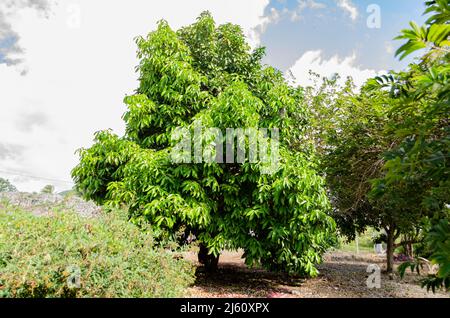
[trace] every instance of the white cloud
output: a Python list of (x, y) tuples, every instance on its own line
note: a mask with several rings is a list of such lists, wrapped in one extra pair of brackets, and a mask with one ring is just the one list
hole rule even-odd
[(358, 10), (351, 0), (337, 0), (337, 5), (348, 13), (353, 21), (356, 20), (359, 14)]
[(250, 44), (253, 48), (257, 47), (260, 42), (260, 38), (261, 36), (266, 30), (269, 25), (278, 23), (281, 17), (281, 16), (280, 12), (276, 9), (274, 8), (270, 8), (269, 13), (268, 15), (262, 16), (261, 15), (260, 20), (258, 24), (253, 27), (248, 36)]
[(298, 9), (302, 10), (306, 8), (317, 9), (321, 9), (326, 7), (326, 5), (324, 3), (318, 2), (314, 0), (297, 0), (298, 4)]
[[(8, 149), (8, 155), (0, 156), (0, 176), (11, 179), (22, 191), (39, 191), (46, 183), (54, 183), (58, 190), (70, 188), (70, 171), (76, 164), (78, 159), (74, 152), (77, 148), (90, 146), (95, 131), (111, 128), (118, 134), (122, 134), (125, 128), (120, 116), (126, 111), (122, 101), (125, 94), (131, 94), (137, 86), (137, 77), (133, 70), (137, 63), (134, 39), (137, 35), (145, 35), (156, 27), (156, 22), (164, 17), (174, 29), (193, 22), (202, 11), (210, 10), (218, 23), (232, 22), (242, 26), (246, 34), (250, 35), (254, 27), (262, 23), (262, 17), (269, 0), (194, 0), (190, 1), (174, 0), (157, 1), (139, 0), (120, 1), (98, 0), (58, 1), (57, 5), (52, 7), (48, 19), (42, 19), (33, 8), (22, 8), (9, 22), (20, 37), (20, 45), (24, 50), (24, 62), (28, 70), (27, 76), (21, 76), (17, 69), (0, 64), (0, 144), (7, 145), (0, 149)], [(62, 181), (58, 182), (29, 178), (30, 175)], [(14, 177), (1, 171), (13, 171), (23, 175)], [(80, 28), (73, 23), (79, 11)], [(33, 124), (27, 124), (33, 118), (38, 121)], [(258, 39), (253, 39), (253, 45), (257, 44)], [(18, 148), (14, 156), (10, 152)]]
[(310, 70), (322, 76), (330, 78), (335, 74), (338, 73), (341, 78), (339, 84), (344, 84), (348, 76), (351, 76), (356, 86), (361, 87), (367, 79), (386, 73), (385, 71), (377, 71), (369, 69), (362, 69), (355, 65), (356, 58), (356, 54), (343, 58), (341, 58), (337, 55), (327, 60), (323, 58), (323, 53), (320, 49), (315, 51), (308, 51), (301, 56), (289, 70), (295, 78), (294, 83), (303, 86), (308, 86), (314, 83), (309, 74)]
[(385, 44), (385, 48), (387, 53), (391, 55), (392, 54), (393, 54), (395, 50), (394, 47), (393, 43), (390, 41), (386, 41)]
[[(270, 24), (276, 24), (282, 19), (287, 17), (293, 22), (299, 21), (301, 19), (301, 15), (302, 11), (308, 8), (317, 10), (318, 9), (322, 9), (326, 7), (326, 4), (313, 0), (297, 0), (297, 6), (292, 11), (285, 7), (281, 10), (276, 10), (278, 9), (271, 7), (267, 15), (261, 17), (260, 23), (254, 27), (252, 31), (251, 38), (256, 40), (257, 43), (259, 43), (261, 34), (265, 32), (267, 28)], [(277, 1), (283, 4), (286, 2), (284, 1)], [(253, 48), (257, 45), (252, 45)], [(267, 0), (267, 6), (269, 3)]]
[(325, 8), (326, 6), (325, 4), (320, 2), (316, 2), (315, 0), (297, 0), (298, 4), (296, 8), (290, 12), (290, 20), (294, 22), (299, 21), (301, 18), (301, 14), (304, 10), (309, 8), (310, 9), (316, 10)]
[(0, 64), (5, 64), (9, 66), (17, 65), (23, 62), (23, 49), (18, 43), (20, 39), (20, 35), (16, 32), (11, 24), (11, 22), (15, 17), (19, 10), (22, 10), (26, 8), (34, 10), (41, 16), (48, 16), (51, 4), (49, 0), (3, 0), (0, 4)]

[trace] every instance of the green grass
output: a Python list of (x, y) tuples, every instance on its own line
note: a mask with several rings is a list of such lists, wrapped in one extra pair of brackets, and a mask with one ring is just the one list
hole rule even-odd
[[(357, 253), (357, 251), (356, 242), (354, 241), (347, 243), (341, 245), (339, 249), (341, 251), (356, 253)], [(370, 253), (374, 252), (374, 250), (373, 246), (363, 246), (360, 242), (359, 248), (359, 252)]]
[[(368, 229), (365, 233), (358, 236), (358, 238), (359, 252), (368, 253), (374, 253), (374, 244), (373, 239), (377, 232), (373, 229)], [(343, 239), (340, 240), (340, 245), (338, 249), (338, 250), (342, 251), (355, 253), (357, 252), (357, 248), (356, 241), (347, 242)]]
[(0, 207), (0, 297), (175, 297), (182, 296), (187, 286), (194, 282), (194, 267), (183, 260), (177, 260), (172, 253), (156, 246), (150, 234), (129, 223), (123, 213), (112, 212), (97, 219), (85, 219), (69, 212), (56, 211), (52, 217), (36, 217), (27, 212), (10, 207)]

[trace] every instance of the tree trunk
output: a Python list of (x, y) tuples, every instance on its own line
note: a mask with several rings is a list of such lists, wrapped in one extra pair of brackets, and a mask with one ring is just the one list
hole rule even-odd
[(406, 243), (405, 252), (406, 252), (406, 256), (408, 256), (410, 258), (414, 257), (413, 256), (413, 249), (412, 244), (413, 243), (410, 242)]
[(395, 250), (394, 243), (395, 240), (394, 235), (394, 231), (392, 227), (390, 229), (386, 230), (387, 238), (387, 248), (386, 252), (387, 262), (387, 273), (391, 273), (393, 272), (394, 260), (394, 248)]
[(218, 266), (219, 256), (215, 256), (211, 254), (209, 254), (208, 248), (203, 244), (201, 242), (199, 246), (200, 248), (198, 255), (198, 261), (203, 265), (204, 265), (206, 271), (209, 272), (214, 272), (217, 270)]

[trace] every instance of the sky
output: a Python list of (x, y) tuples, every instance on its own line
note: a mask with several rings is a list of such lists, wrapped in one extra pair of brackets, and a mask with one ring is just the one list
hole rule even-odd
[(94, 132), (109, 128), (119, 135), (125, 131), (121, 116), (126, 110), (122, 99), (137, 88), (137, 76), (134, 71), (137, 62), (134, 38), (154, 30), (159, 19), (166, 19), (173, 29), (192, 23), (202, 11), (209, 10), (218, 23), (232, 22), (241, 25), (252, 47), (265, 46), (267, 54), (263, 62), (274, 66), (286, 73), (296, 85), (311, 85), (308, 72), (312, 70), (324, 76), (331, 76), (337, 72), (344, 78), (351, 75), (358, 87), (368, 78), (405, 67), (410, 60), (400, 62), (393, 55), (401, 42), (392, 40), (400, 30), (407, 27), (410, 19), (423, 24), (423, 1), (418, 0), (175, 0), (0, 0), (0, 177), (8, 179), (21, 191), (38, 191), (48, 184), (54, 185), (59, 192), (73, 187), (69, 171), (78, 163), (77, 149), (91, 146)]

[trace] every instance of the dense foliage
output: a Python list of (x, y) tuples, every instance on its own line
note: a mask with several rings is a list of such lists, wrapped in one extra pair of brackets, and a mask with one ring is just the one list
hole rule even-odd
[[(317, 175), (315, 161), (310, 150), (301, 144), (307, 118), (301, 90), (288, 85), (280, 72), (260, 62), (265, 52), (261, 48), (251, 51), (239, 26), (227, 24), (217, 26), (208, 12), (201, 14), (196, 23), (174, 32), (165, 21), (160, 21), (156, 30), (145, 37), (137, 37), (140, 84), (135, 94), (124, 98), (129, 110), (123, 116), (127, 128), (125, 136), (119, 137), (108, 131), (97, 132), (92, 148), (80, 150), (80, 163), (72, 172), (79, 191), (86, 197), (107, 205), (125, 205), (129, 208), (131, 220), (137, 224), (147, 220), (159, 234), (164, 235), (185, 231), (184, 237), (194, 234), (201, 244), (199, 260), (212, 268), (217, 264), (217, 257), (223, 248), (243, 248), (247, 265), (260, 264), (270, 269), (310, 275), (318, 274), (314, 264), (321, 262), (321, 254), (333, 243), (334, 222), (327, 214), (330, 208), (322, 178)], [(176, 163), (171, 155), (176, 146), (173, 137), (176, 131), (193, 132), (199, 127), (219, 129), (224, 135), (227, 128), (279, 128), (279, 158), (268, 163), (260, 158), (251, 162), (248, 155), (242, 163), (223, 163), (213, 160), (191, 163)], [(220, 144), (225, 147), (225, 137), (213, 138), (206, 134), (188, 141), (200, 142), (205, 147)], [(203, 153), (204, 158), (217, 158), (216, 148), (212, 147), (211, 151)], [(258, 144), (272, 142), (262, 134), (256, 134)], [(271, 150), (267, 156), (274, 158), (275, 151)], [(250, 139), (243, 139), (248, 145)]]
[(399, 266), (400, 275), (403, 277), (408, 268), (412, 271), (416, 271), (420, 274), (425, 266), (429, 268), (431, 264), (440, 265), (436, 273), (429, 272), (426, 278), (422, 279), (422, 287), (424, 287), (435, 292), (437, 288), (443, 287), (448, 290), (450, 289), (450, 223), (448, 219), (442, 219), (429, 231), (425, 242), (430, 250), (434, 251), (427, 259), (417, 256), (414, 260), (405, 262)]
[[(410, 66), (406, 72), (394, 74), (388, 82), (377, 79), (379, 86), (389, 86), (401, 102), (400, 106), (393, 110), (393, 115), (396, 120), (390, 122), (387, 130), (402, 138), (397, 147), (386, 153), (385, 175), (374, 183), (374, 196), (381, 199), (389, 197), (396, 206), (414, 211), (419, 210), (425, 218), (417, 218), (416, 226), (423, 229), (431, 251), (430, 259), (441, 267), (434, 279), (426, 279), (425, 284), (428, 288), (447, 287), (450, 276), (449, 265), (450, 250), (445, 233), (449, 228), (447, 224), (450, 219), (448, 205), (450, 201), (450, 170), (448, 161), (450, 157), (450, 0), (445, 0), (426, 1), (427, 8), (425, 12), (430, 15), (425, 25), (421, 27), (411, 24), (411, 29), (403, 31), (398, 38), (408, 40), (397, 52), (402, 58), (420, 49), (426, 48), (425, 52), (417, 63)], [(437, 236), (443, 243), (438, 243)]]
[(147, 232), (141, 231), (117, 213), (111, 213), (97, 219), (86, 219), (66, 211), (54, 211), (54, 215), (49, 217), (38, 217), (10, 206), (0, 208), (0, 297), (31, 297), (36, 298), (59, 297), (182, 297), (186, 287), (193, 283), (193, 267), (184, 261), (174, 259), (173, 255), (154, 245), (152, 236)]

